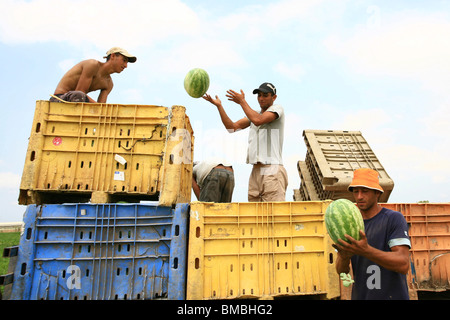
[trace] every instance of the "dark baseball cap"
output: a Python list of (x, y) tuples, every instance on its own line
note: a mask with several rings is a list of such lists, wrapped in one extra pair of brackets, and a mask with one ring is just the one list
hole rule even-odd
[(276, 89), (274, 85), (270, 83), (266, 82), (259, 86), (259, 88), (253, 90), (253, 94), (257, 94), (259, 92), (276, 94)]

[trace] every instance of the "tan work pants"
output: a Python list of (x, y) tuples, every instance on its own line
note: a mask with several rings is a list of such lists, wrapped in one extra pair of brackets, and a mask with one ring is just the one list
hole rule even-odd
[(285, 201), (285, 197), (288, 181), (287, 173), (283, 165), (264, 165), (259, 163), (254, 165), (249, 179), (248, 198), (248, 202), (258, 202), (281, 201)]

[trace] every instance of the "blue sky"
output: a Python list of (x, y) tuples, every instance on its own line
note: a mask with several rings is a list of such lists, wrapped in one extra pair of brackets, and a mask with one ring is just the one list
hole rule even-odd
[(450, 201), (450, 165), (450, 102), (448, 91), (450, 84), (450, 1), (337, 1), (333, 0), (285, 1), (241, 1), (63, 0), (0, 0), (3, 15), (0, 21), (0, 104), (2, 108), (0, 162), (0, 200), (2, 204), (0, 222), (21, 221), (25, 207), (17, 204), (19, 188), (36, 100), (48, 99), (64, 72), (79, 61), (92, 58), (102, 61), (106, 51), (113, 46), (122, 46), (138, 57), (137, 63), (129, 65), (123, 73), (113, 75), (115, 86), (108, 99), (109, 103), (128, 104), (185, 105), (195, 132), (195, 160), (214, 156), (227, 156), (235, 165), (236, 185), (234, 201), (247, 201), (247, 184), (251, 166), (244, 163), (248, 131), (230, 134), (224, 129), (215, 107), (202, 99), (192, 99), (183, 89), (184, 76), (192, 68), (201, 67), (209, 73), (211, 81), (209, 93), (220, 97), (230, 117), (235, 121), (243, 116), (242, 108), (224, 98), (227, 89), (244, 90), (247, 100), (254, 109), (259, 108), (252, 90), (265, 81), (273, 82), (278, 90), (277, 102), (283, 106), (287, 115), (285, 134), (284, 160), (289, 176), (287, 200), (291, 200), (293, 192), (301, 184), (295, 163), (305, 158), (306, 150), (302, 135), (304, 129), (335, 130), (358, 130), (362, 133), (395, 183), (389, 202)]

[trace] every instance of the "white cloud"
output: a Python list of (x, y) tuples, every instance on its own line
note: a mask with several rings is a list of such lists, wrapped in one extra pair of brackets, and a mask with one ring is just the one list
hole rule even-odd
[(357, 111), (353, 113), (348, 114), (343, 117), (339, 118), (339, 120), (333, 124), (333, 127), (337, 127), (346, 128), (349, 130), (361, 130), (362, 127), (367, 131), (375, 131), (391, 122), (392, 116), (384, 110), (380, 108), (374, 108), (372, 109), (362, 109)]
[(402, 181), (409, 181), (412, 183), (420, 183), (413, 178), (424, 174), (432, 183), (438, 183), (450, 180), (450, 168), (448, 165), (448, 157), (439, 152), (439, 151), (424, 147), (411, 145), (392, 144), (388, 144), (385, 148), (381, 148), (378, 153), (382, 155), (384, 168), (389, 168), (388, 172), (394, 172)]
[[(145, 60), (158, 61), (156, 69), (171, 73), (185, 72), (186, 65), (193, 67), (231, 66), (242, 68), (250, 64), (242, 57), (246, 52), (259, 51), (253, 44), (279, 34), (282, 28), (296, 24), (310, 16), (311, 11), (318, 7), (322, 0), (300, 2), (293, 0), (279, 1), (272, 4), (243, 6), (219, 16), (207, 11), (208, 7), (194, 11), (180, 0), (154, 1), (130, 0), (125, 2), (118, 0), (98, 0), (94, 1), (82, 0), (0, 0), (0, 5), (3, 11), (9, 13), (0, 19), (0, 41), (7, 44), (54, 42), (65, 42), (83, 51), (86, 58), (95, 58), (96, 54), (93, 48), (98, 48), (105, 51), (112, 46), (121, 46), (134, 53), (142, 64)], [(296, 65), (289, 69), (286, 64), (279, 64), (276, 69), (289, 78), (298, 80), (304, 73), (302, 66)], [(69, 64), (68, 60), (59, 64), (66, 71)], [(151, 70), (156, 70), (153, 64)]]
[(78, 62), (73, 59), (66, 59), (59, 62), (58, 65), (64, 73), (65, 72), (66, 72), (71, 68)]
[(21, 175), (9, 172), (0, 172), (0, 189), (14, 189), (19, 190), (21, 178)]
[(131, 104), (134, 103), (143, 104), (143, 96), (141, 91), (137, 89), (128, 89), (123, 91), (124, 99), (126, 101)]
[(298, 82), (302, 80), (302, 78), (306, 73), (306, 72), (302, 65), (297, 63), (291, 64), (286, 64), (288, 63), (282, 61), (278, 63), (274, 66), (274, 70), (289, 79), (293, 81), (297, 81)]
[(222, 19), (221, 20), (223, 26), (229, 29), (235, 29), (242, 30), (242, 25), (257, 25), (260, 29), (262, 34), (267, 34), (271, 28), (276, 28), (281, 24), (288, 23), (297, 19), (306, 17), (316, 8), (323, 3), (323, 0), (311, 0), (307, 1), (289, 0), (283, 1), (276, 1), (267, 5), (257, 5), (247, 6), (235, 13), (229, 15)]
[[(321, 4), (325, 1), (321, 0), (297, 1), (299, 0), (287, 0), (283, 1), (278, 1), (265, 5), (251, 5), (245, 6), (227, 15), (220, 17), (215, 24), (216, 26), (215, 31), (224, 32), (236, 39), (239, 46), (244, 48), (255, 45), (253, 44), (265, 43), (269, 46), (276, 43), (282, 37), (288, 38), (292, 41), (299, 35), (294, 31), (293, 27), (312, 21), (316, 19), (315, 10), (322, 9)], [(289, 44), (293, 47), (299, 45), (293, 42)], [(330, 1), (327, 6), (335, 5)]]
[[(391, 14), (378, 7), (379, 19), (364, 26), (359, 25), (351, 30), (343, 30), (328, 37), (324, 42), (326, 47), (333, 53), (344, 58), (350, 70), (357, 74), (373, 79), (396, 79), (408, 83), (414, 81), (421, 86), (428, 102), (424, 106), (422, 100), (409, 102), (409, 114), (399, 114), (395, 106), (398, 96), (393, 95), (389, 101), (393, 106), (389, 109), (384, 106), (368, 110), (362, 110), (347, 116), (338, 123), (347, 128), (360, 130), (373, 148), (386, 170), (404, 184), (421, 184), (415, 177), (419, 176), (431, 180), (425, 183), (440, 183), (450, 179), (450, 171), (448, 163), (450, 144), (448, 89), (450, 85), (450, 20), (448, 15), (441, 13), (425, 13), (407, 10)], [(421, 96), (411, 90), (411, 97)], [(412, 114), (419, 114), (422, 118), (413, 118)]]
[(450, 154), (450, 103), (447, 102), (437, 106), (435, 109), (429, 111), (422, 119), (418, 120), (419, 122), (424, 124), (424, 129), (423, 134), (428, 141), (427, 145), (429, 150), (424, 150), (422, 157), (429, 157), (428, 165), (425, 167), (430, 169), (429, 171), (433, 172), (433, 179), (437, 181), (450, 181), (450, 168), (449, 164)]
[(299, 0), (289, 0), (287, 1), (283, 1), (273, 4), (265, 11), (267, 15), (267, 20), (271, 26), (276, 26), (287, 21), (294, 21), (300, 18), (308, 17), (311, 11), (323, 3), (323, 0), (297, 1)]
[[(389, 174), (404, 182), (416, 183), (413, 177), (419, 174), (425, 175), (434, 183), (439, 183), (450, 180), (450, 169), (448, 165), (450, 141), (450, 130), (448, 124), (450, 120), (450, 112), (447, 105), (443, 105), (439, 108), (430, 112), (423, 118), (417, 120), (416, 129), (421, 131), (421, 136), (412, 131), (403, 131), (403, 127), (396, 122), (395, 114), (390, 114), (384, 110), (377, 108), (357, 111), (344, 117), (333, 125), (334, 127), (360, 131), (386, 170)], [(422, 136), (426, 136), (425, 143), (417, 140)], [(424, 127), (419, 127), (421, 122)]]
[(193, 38), (192, 40), (179, 45), (167, 55), (161, 58), (158, 68), (165, 72), (180, 73), (186, 73), (191, 68), (199, 67), (208, 69), (214, 66), (229, 66), (242, 67), (246, 65), (246, 63), (242, 56), (233, 48), (233, 43), (226, 41), (213, 39), (199, 38)]
[(347, 37), (341, 34), (332, 34), (324, 41), (325, 45), (330, 51), (347, 59), (350, 68), (357, 73), (370, 76), (385, 76), (398, 77), (404, 79), (413, 79), (421, 82), (426, 89), (439, 92), (447, 92), (450, 82), (450, 43), (449, 39), (450, 29), (450, 22), (449, 17), (439, 13), (429, 14), (423, 14), (416, 12), (406, 11), (390, 15), (381, 11), (383, 15), (378, 27), (367, 28), (359, 26), (353, 30), (353, 34)]
[(73, 44), (83, 44), (90, 43), (101, 47), (124, 46), (128, 48), (144, 44), (151, 45), (153, 41), (176, 35), (181, 35), (196, 32), (200, 22), (195, 12), (178, 0), (167, 0), (163, 1), (153, 0), (144, 1), (136, 0), (130, 0), (125, 2), (118, 0), (98, 0), (94, 1), (84, 0), (75, 1), (69, 0), (34, 0), (30, 1), (0, 0), (3, 14), (0, 23), (0, 41), (10, 44), (21, 43), (31, 43), (51, 41), (66, 41)]
[(427, 111), (424, 115), (422, 119), (419, 119), (420, 122), (424, 123), (426, 129), (424, 133), (429, 136), (434, 136), (447, 141), (450, 142), (450, 125), (449, 127), (450, 119), (450, 101), (448, 102), (437, 105), (437, 107), (432, 109), (427, 109)]

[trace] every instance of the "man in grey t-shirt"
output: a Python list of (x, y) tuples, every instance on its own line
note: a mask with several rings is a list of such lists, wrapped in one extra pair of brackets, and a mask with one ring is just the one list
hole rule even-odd
[(247, 163), (252, 164), (253, 168), (249, 181), (248, 200), (253, 202), (270, 201), (285, 201), (285, 194), (288, 182), (287, 173), (283, 165), (282, 154), (285, 116), (283, 108), (279, 105), (273, 105), (277, 97), (275, 85), (265, 82), (252, 92), (258, 95), (258, 102), (260, 106), (259, 112), (252, 109), (246, 101), (244, 92), (241, 89), (240, 93), (228, 89), (226, 97), (230, 100), (240, 105), (246, 116), (234, 123), (227, 115), (218, 96), (214, 100), (210, 95), (206, 94), (203, 98), (213, 104), (217, 107), (223, 124), (229, 132), (234, 132), (246, 128), (250, 128), (248, 144), (247, 159)]

